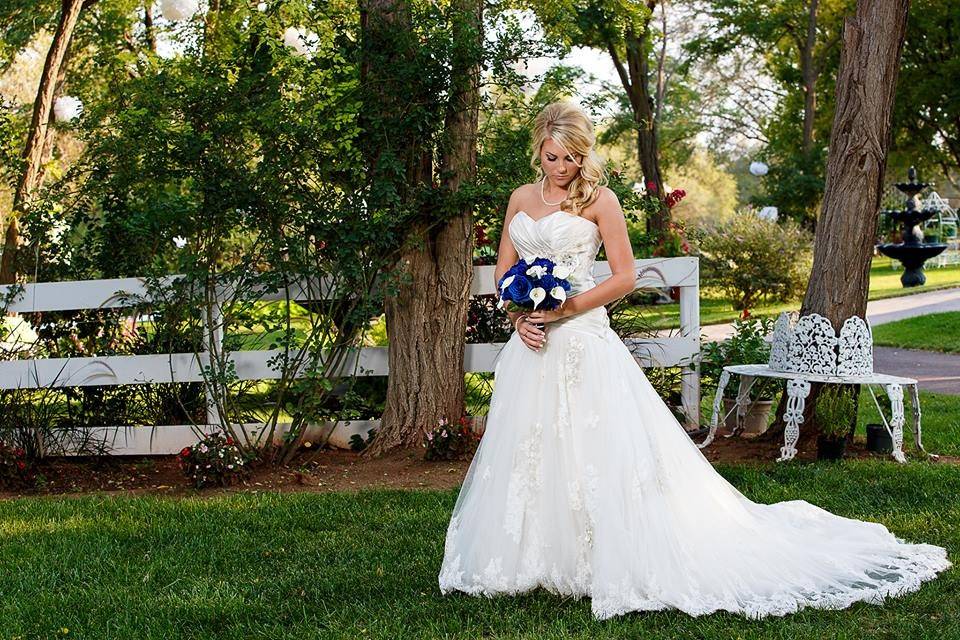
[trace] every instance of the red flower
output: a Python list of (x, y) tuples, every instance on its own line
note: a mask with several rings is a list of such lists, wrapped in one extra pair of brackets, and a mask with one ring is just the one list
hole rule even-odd
[(675, 189), (668, 194), (666, 198), (666, 202), (668, 206), (672, 208), (674, 206), (681, 200), (685, 197), (686, 193), (683, 189)]
[(13, 453), (14, 453), (16, 457), (21, 457), (25, 456), (25, 453), (24, 449), (20, 448), (16, 448)]
[(485, 230), (483, 226), (479, 224), (475, 225), (475, 230), (477, 241), (478, 246), (484, 246), (488, 244), (489, 240), (486, 235)]
[(648, 191), (652, 193), (656, 193), (657, 191), (657, 186), (655, 182), (651, 180), (646, 182), (646, 186)]
[(181, 450), (180, 455), (181, 457), (185, 457), (189, 456), (191, 452), (191, 448), (190, 447), (186, 447)]
[(229, 445), (233, 445), (234, 443), (232, 437), (227, 437), (226, 440), (226, 444)]
[(17, 464), (18, 469), (22, 471), (23, 470), (26, 468), (26, 464), (22, 461), (18, 461)]
[(751, 317), (749, 310), (745, 308), (742, 312), (740, 318), (743, 319), (747, 319)]

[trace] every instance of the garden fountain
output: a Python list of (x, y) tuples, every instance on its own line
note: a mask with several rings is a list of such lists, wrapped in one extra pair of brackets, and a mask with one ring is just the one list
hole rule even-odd
[(907, 196), (905, 210), (882, 210), (879, 214), (888, 216), (895, 221), (902, 224), (902, 243), (886, 243), (877, 245), (877, 249), (883, 254), (901, 262), (905, 270), (900, 279), (903, 286), (908, 287), (923, 285), (926, 279), (922, 269), (925, 261), (936, 256), (945, 250), (947, 245), (943, 243), (925, 243), (921, 224), (938, 213), (935, 209), (923, 209), (918, 194), (931, 183), (917, 182), (916, 168), (910, 167), (908, 174), (909, 182), (899, 183), (893, 185)]

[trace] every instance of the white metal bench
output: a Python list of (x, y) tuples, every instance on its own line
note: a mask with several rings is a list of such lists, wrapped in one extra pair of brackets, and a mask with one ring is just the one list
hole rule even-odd
[[(899, 462), (907, 462), (902, 447), (905, 418), (903, 387), (910, 387), (914, 418), (913, 427), (916, 449), (931, 458), (938, 457), (925, 451), (921, 437), (921, 416), (917, 380), (873, 372), (873, 352), (872, 333), (865, 319), (854, 316), (845, 321), (838, 337), (830, 321), (818, 314), (810, 314), (796, 319), (795, 313), (781, 313), (776, 323), (772, 340), (771, 353), (768, 364), (735, 365), (724, 367), (715, 396), (709, 434), (699, 447), (704, 448), (713, 441), (718, 427), (721, 401), (732, 374), (739, 375), (740, 383), (735, 404), (731, 411), (737, 411), (737, 426), (727, 438), (738, 434), (749, 402), (749, 391), (759, 377), (786, 379), (787, 407), (784, 413), (784, 442), (778, 462), (792, 459), (795, 455), (806, 401), (813, 382), (833, 384), (860, 384), (867, 387), (893, 443), (892, 457)], [(890, 401), (891, 416), (888, 422), (871, 385), (883, 386)]]

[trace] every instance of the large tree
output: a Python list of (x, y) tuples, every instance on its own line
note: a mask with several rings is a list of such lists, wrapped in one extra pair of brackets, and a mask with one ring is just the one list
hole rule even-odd
[(612, 2), (593, 0), (586, 2), (572, 2), (568, 0), (550, 0), (525, 3), (538, 17), (546, 32), (569, 47), (580, 46), (596, 48), (607, 52), (619, 78), (631, 110), (636, 136), (638, 159), (645, 181), (659, 197), (661, 202), (659, 213), (649, 216), (647, 222), (648, 231), (655, 235), (665, 233), (669, 220), (669, 210), (664, 200), (658, 133), (659, 117), (667, 86), (663, 50), (655, 50), (656, 31), (655, 12), (661, 0), (645, 0), (638, 2), (623, 0)]
[[(836, 107), (832, 129), (823, 206), (815, 237), (813, 268), (800, 314), (819, 313), (839, 328), (850, 315), (865, 316), (868, 297), (871, 262), (891, 130), (891, 117), (905, 34), (909, 0), (858, 0), (855, 15), (844, 20), (842, 51), (836, 89)], [(818, 434), (812, 419), (819, 385), (814, 385), (805, 412), (805, 424), (811, 427), (801, 430), (801, 439), (808, 440)], [(773, 439), (782, 434), (782, 427), (768, 432)], [(787, 402), (783, 397), (778, 412), (781, 417)]]
[(954, 0), (916, 0), (912, 5), (908, 22), (910, 43), (903, 53), (894, 114), (893, 155), (890, 161), (900, 175), (910, 166), (915, 164), (925, 178), (936, 172), (952, 182), (955, 189), (960, 189), (960, 67), (960, 4)]
[[(762, 125), (765, 153), (771, 162), (771, 171), (765, 179), (766, 193), (761, 200), (765, 203), (777, 205), (783, 212), (812, 228), (823, 187), (824, 147), (822, 140), (829, 132), (832, 110), (831, 91), (838, 58), (837, 48), (843, 16), (852, 9), (853, 0), (712, 0), (704, 3), (704, 13), (711, 18), (712, 28), (690, 46), (695, 52), (715, 59), (747, 50), (761, 60), (779, 95), (774, 112)], [(755, 102), (770, 88), (756, 87), (745, 95), (731, 96), (731, 101), (740, 112), (749, 113), (755, 109)]]
[(46, 58), (33, 108), (31, 121), (23, 154), (23, 168), (15, 190), (12, 210), (6, 223), (3, 254), (0, 263), (0, 284), (9, 284), (16, 281), (16, 259), (20, 241), (18, 218), (29, 203), (32, 195), (42, 180), (44, 160), (49, 157), (50, 144), (49, 133), (53, 117), (53, 105), (56, 92), (63, 83), (64, 63), (72, 37), (82, 11), (96, 2), (96, 0), (62, 0), (57, 26)]
[[(449, 85), (438, 150), (434, 149), (430, 135), (397, 135), (393, 130), (383, 143), (395, 145), (387, 150), (381, 145), (367, 146), (372, 185), (398, 184), (397, 197), (401, 205), (412, 209), (409, 246), (400, 259), (400, 271), (404, 276), (385, 304), (389, 352), (389, 374), (386, 403), (380, 429), (373, 443), (363, 451), (365, 456), (379, 456), (392, 449), (421, 446), (425, 427), (436, 425), (441, 417), (454, 422), (464, 411), (464, 340), (473, 269), (473, 215), (470, 201), (458, 201), (454, 196), (476, 177), (480, 64), (483, 49), (482, 4), (479, 0), (452, 0), (449, 6), (451, 54), (449, 62)], [(366, 3), (362, 16), (364, 44), (363, 85), (371, 89), (365, 112), (368, 139), (377, 139), (383, 123), (409, 116), (411, 105), (431, 104), (424, 66), (416, 64), (421, 42), (414, 34), (410, 5), (404, 0), (373, 0)], [(453, 211), (440, 212), (435, 202), (417, 199), (435, 183)], [(439, 154), (439, 168), (434, 168), (434, 152)]]

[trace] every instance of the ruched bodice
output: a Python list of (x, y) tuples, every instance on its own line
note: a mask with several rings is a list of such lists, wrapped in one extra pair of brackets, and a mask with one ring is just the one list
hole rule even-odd
[(593, 268), (602, 240), (598, 225), (585, 218), (559, 210), (536, 220), (523, 211), (519, 211), (511, 220), (508, 231), (520, 258), (541, 257), (551, 259), (556, 263), (568, 266), (572, 272), (569, 277), (572, 287), (568, 295), (573, 296), (595, 286)]

